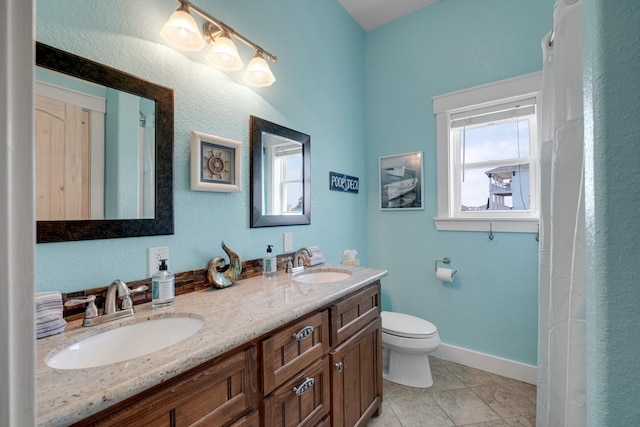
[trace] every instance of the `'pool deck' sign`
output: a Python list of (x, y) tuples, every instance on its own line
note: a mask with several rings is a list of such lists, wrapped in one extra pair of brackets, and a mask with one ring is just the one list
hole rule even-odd
[(329, 173), (330, 179), (330, 191), (336, 191), (354, 193), (358, 194), (359, 190), (359, 178), (350, 176), (349, 175), (332, 172)]

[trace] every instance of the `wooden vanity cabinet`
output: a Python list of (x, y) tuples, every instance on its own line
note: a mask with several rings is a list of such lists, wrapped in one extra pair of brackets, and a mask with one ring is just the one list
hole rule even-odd
[(80, 422), (75, 426), (147, 426), (152, 427), (211, 426), (258, 427), (259, 421), (257, 410), (249, 411), (257, 402), (260, 396), (258, 388), (256, 347), (252, 346), (220, 359), (215, 359), (152, 389), (127, 400)]
[(332, 341), (333, 349), (330, 354), (332, 388), (331, 392), (332, 398), (331, 413), (333, 427), (349, 427), (365, 425), (368, 419), (375, 415), (379, 415), (382, 401), (382, 354), (380, 304), (380, 283), (376, 282), (331, 306)]
[[(263, 422), (265, 427), (320, 426), (349, 427), (365, 425), (372, 416), (379, 414), (382, 400), (382, 358), (380, 304), (380, 282), (376, 282), (343, 298), (329, 306), (327, 310), (305, 317), (281, 329), (261, 343), (263, 382), (265, 397), (262, 404)], [(312, 327), (314, 332), (297, 342), (294, 338), (298, 333)], [(299, 389), (312, 378), (314, 384), (298, 396), (295, 391)]]
[(313, 312), (246, 344), (247, 346), (224, 355), (75, 424), (77, 426), (127, 426), (172, 427), (187, 426), (238, 427), (279, 426), (349, 427), (363, 425), (371, 416), (379, 414), (382, 400), (382, 370), (380, 300), (380, 282), (377, 281), (317, 311)]

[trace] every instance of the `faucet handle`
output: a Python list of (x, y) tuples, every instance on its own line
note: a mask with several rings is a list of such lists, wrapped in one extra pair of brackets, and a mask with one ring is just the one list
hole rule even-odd
[(130, 289), (130, 293), (132, 294), (136, 293), (140, 293), (148, 290), (148, 286), (146, 285), (142, 285), (136, 288)]
[(95, 295), (90, 295), (85, 298), (72, 299), (65, 302), (64, 306), (74, 306), (82, 304), (87, 303), (87, 306), (85, 311), (84, 322), (85, 322), (89, 319), (98, 318), (98, 310), (95, 303), (96, 297)]
[(136, 288), (132, 289), (127, 287), (128, 292), (126, 294), (119, 297), (121, 300), (121, 310), (133, 309), (133, 302), (130, 296), (136, 293), (140, 293), (148, 290), (148, 286), (142, 285)]

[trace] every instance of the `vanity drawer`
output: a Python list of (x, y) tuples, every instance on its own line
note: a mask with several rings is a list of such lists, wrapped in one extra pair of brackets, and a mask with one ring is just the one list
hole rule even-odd
[(347, 339), (366, 326), (380, 314), (380, 282), (377, 281), (355, 293), (337, 302), (330, 307), (331, 319), (331, 345), (335, 346), (343, 342)]
[(330, 411), (330, 374), (328, 357), (317, 361), (292, 378), (263, 400), (264, 427), (282, 427), (326, 425), (327, 419), (322, 420)]
[(329, 352), (329, 319), (328, 310), (307, 316), (300, 320), (283, 328), (261, 342), (261, 348), (264, 394), (269, 393), (313, 362)]

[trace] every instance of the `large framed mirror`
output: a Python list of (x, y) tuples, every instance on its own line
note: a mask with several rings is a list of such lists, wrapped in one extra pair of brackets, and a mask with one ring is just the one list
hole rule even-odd
[(173, 234), (174, 227), (173, 206), (173, 166), (174, 97), (173, 90), (53, 47), (36, 42), (36, 211), (38, 243), (116, 238)]
[(311, 218), (310, 177), (310, 136), (251, 115), (250, 121), (251, 161), (251, 205), (250, 224), (252, 228), (290, 225), (303, 225), (310, 224)]

